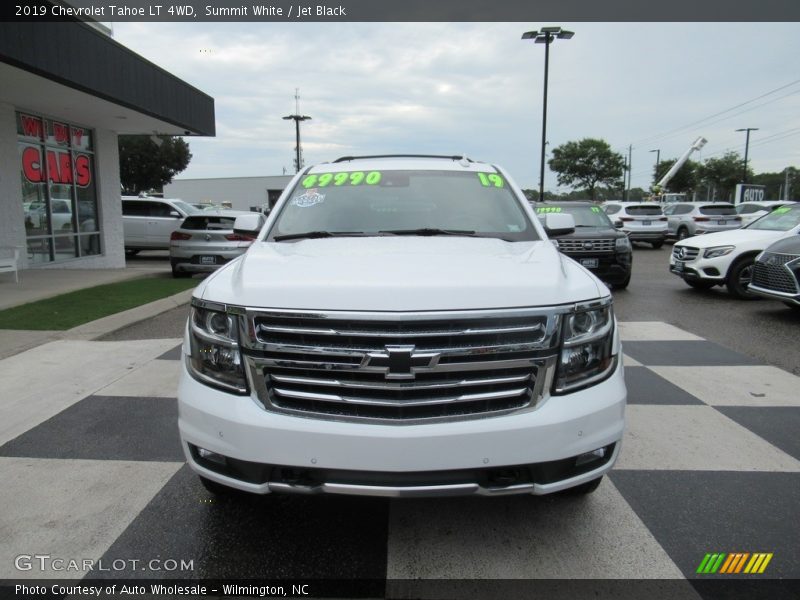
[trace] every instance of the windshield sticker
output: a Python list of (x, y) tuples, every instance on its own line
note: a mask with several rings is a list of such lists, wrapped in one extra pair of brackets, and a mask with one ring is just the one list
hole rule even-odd
[(790, 206), (784, 206), (778, 208), (773, 211), (774, 214), (783, 214), (788, 212), (792, 209)]
[(591, 208), (592, 212), (599, 213), (601, 212), (601, 210), (600, 208), (596, 206), (592, 206)]
[(536, 209), (537, 213), (559, 213), (562, 211), (562, 207), (544, 206), (546, 207), (537, 207)]
[(367, 173), (360, 171), (354, 172), (324, 173), (307, 175), (300, 184), (307, 189), (314, 187), (341, 186), (347, 185), (356, 186), (364, 184), (371, 185), (376, 185), (382, 180), (382, 173), (375, 171)]
[(323, 202), (325, 198), (325, 195), (318, 193), (316, 189), (310, 189), (293, 199), (291, 203), (294, 206), (305, 208), (314, 206)]
[(503, 188), (505, 184), (504, 180), (500, 175), (493, 173), (485, 173), (479, 172), (477, 174), (479, 179), (481, 183), (484, 187), (494, 187)]

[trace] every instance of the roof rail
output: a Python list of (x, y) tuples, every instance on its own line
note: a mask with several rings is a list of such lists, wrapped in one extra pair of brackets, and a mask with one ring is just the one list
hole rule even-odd
[(340, 157), (332, 162), (335, 163), (350, 161), (354, 160), (369, 159), (396, 158), (430, 158), (452, 160), (456, 161), (465, 160), (469, 162), (476, 162), (463, 155), (436, 155), (414, 154), (388, 154), (384, 155), (347, 156)]

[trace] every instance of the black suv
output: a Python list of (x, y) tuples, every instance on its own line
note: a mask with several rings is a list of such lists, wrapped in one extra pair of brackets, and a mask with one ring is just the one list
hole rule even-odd
[(565, 213), (573, 216), (576, 226), (575, 233), (555, 237), (560, 251), (588, 269), (599, 278), (616, 289), (624, 289), (630, 282), (632, 266), (632, 246), (626, 234), (616, 229), (610, 219), (600, 207), (590, 202), (568, 201), (564, 202), (542, 202), (534, 204), (534, 208), (541, 220), (548, 213)]

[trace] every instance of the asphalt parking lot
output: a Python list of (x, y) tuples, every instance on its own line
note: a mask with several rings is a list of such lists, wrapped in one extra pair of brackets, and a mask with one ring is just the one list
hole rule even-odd
[[(555, 578), (679, 582), (679, 587), (660, 588), (666, 596), (711, 598), (697, 569), (706, 553), (773, 553), (768, 569), (756, 578), (800, 579), (800, 523), (795, 517), (800, 501), (800, 400), (797, 395), (800, 351), (796, 342), (800, 316), (776, 301), (733, 301), (724, 291), (696, 292), (667, 271), (669, 244), (660, 250), (636, 247), (632, 285), (614, 294), (624, 347), (629, 398), (628, 427), (618, 465), (589, 498), (524, 497), (417, 500), (282, 496), (220, 500), (209, 495), (185, 465), (177, 437), (175, 389), (179, 364), (178, 348), (187, 310), (178, 308), (94, 342), (56, 342), (0, 362), (0, 374), (10, 382), (8, 393), (18, 395), (16, 419), (1, 432), (0, 463), (7, 482), (0, 494), (3, 507), (0, 577), (83, 577), (85, 573), (21, 573), (13, 569), (13, 557), (23, 552), (120, 560), (193, 560), (190, 572), (141, 572), (129, 565), (107, 577), (338, 578), (372, 581), (371, 597), (461, 597), (457, 587), (416, 588), (408, 582), (481, 579), (496, 580)], [(16, 381), (11, 375), (27, 359), (50, 365), (42, 382)], [(29, 400), (57, 388), (56, 401), (44, 405)], [(46, 481), (53, 494), (41, 494), (41, 481)]]

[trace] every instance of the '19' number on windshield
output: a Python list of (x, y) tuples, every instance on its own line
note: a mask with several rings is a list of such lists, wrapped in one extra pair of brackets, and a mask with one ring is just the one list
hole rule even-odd
[(504, 183), (503, 178), (499, 175), (493, 173), (489, 174), (480, 172), (477, 174), (481, 184), (485, 187), (490, 187), (492, 186), (500, 188), (504, 187)]

